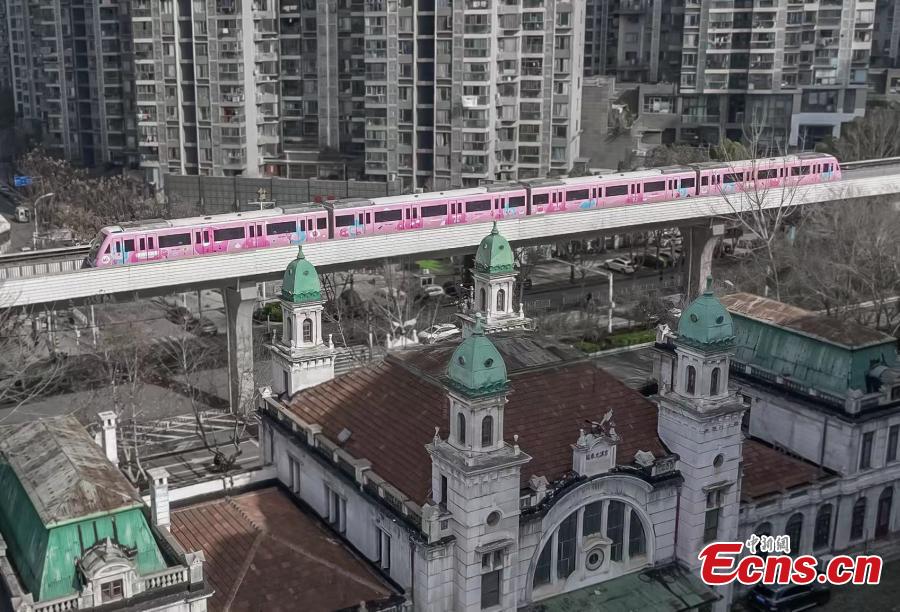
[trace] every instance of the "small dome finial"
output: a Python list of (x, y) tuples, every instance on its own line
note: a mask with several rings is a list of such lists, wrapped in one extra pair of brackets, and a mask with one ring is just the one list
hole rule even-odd
[(713, 277), (710, 275), (708, 275), (706, 281), (706, 288), (704, 293), (710, 295), (714, 294), (713, 293)]
[(305, 259), (305, 256), (303, 252), (303, 247), (301, 243), (299, 246), (298, 244), (298, 251), (296, 259)]
[(499, 233), (498, 222), (495, 220), (492, 227), (491, 234), (496, 235), (500, 234)]
[(475, 325), (472, 331), (473, 335), (484, 335), (484, 316), (481, 312), (475, 313)]

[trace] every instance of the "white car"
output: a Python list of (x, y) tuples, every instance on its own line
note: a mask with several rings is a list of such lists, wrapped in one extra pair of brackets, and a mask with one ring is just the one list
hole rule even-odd
[(445, 291), (440, 285), (430, 284), (423, 287), (422, 290), (424, 295), (429, 298), (439, 297), (445, 295)]
[(623, 258), (612, 258), (604, 262), (604, 266), (610, 270), (620, 272), (626, 274), (631, 274), (635, 272), (635, 268), (632, 262)]
[(421, 343), (431, 344), (457, 336), (462, 332), (453, 324), (439, 324), (430, 327), (418, 333), (418, 337)]

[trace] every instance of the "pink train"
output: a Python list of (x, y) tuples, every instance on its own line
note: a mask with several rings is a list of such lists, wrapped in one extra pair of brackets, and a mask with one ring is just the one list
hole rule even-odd
[(351, 199), (265, 210), (172, 220), (154, 220), (104, 227), (93, 243), (85, 263), (86, 267), (108, 267), (289, 245), (429, 229), (435, 227), (624, 206), (769, 188), (835, 181), (841, 178), (840, 164), (833, 156), (815, 153), (732, 163), (711, 162), (686, 166), (675, 166), (634, 172), (564, 179), (549, 179), (448, 191), (370, 199)]

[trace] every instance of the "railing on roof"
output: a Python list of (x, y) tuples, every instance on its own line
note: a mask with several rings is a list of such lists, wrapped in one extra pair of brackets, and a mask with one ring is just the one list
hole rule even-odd
[(65, 612), (71, 610), (78, 610), (81, 596), (77, 594), (43, 602), (34, 603), (33, 612)]
[(168, 587), (189, 582), (188, 568), (180, 566), (165, 569), (155, 573), (149, 574), (143, 577), (144, 583), (144, 590), (149, 590)]

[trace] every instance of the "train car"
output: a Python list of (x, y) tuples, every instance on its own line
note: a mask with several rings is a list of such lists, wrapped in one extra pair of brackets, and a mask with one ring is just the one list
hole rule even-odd
[(208, 255), (219, 253), (297, 244), (327, 240), (329, 235), (328, 211), (320, 207), (302, 207), (256, 211), (173, 220), (152, 220), (105, 227), (94, 241), (86, 261), (88, 267), (104, 267), (135, 264)]
[(817, 153), (804, 153), (796, 155), (730, 162), (710, 162), (692, 165), (698, 172), (698, 195), (713, 195), (734, 193), (743, 191), (785, 186), (786, 187), (839, 180), (841, 175), (839, 162), (833, 156)]

